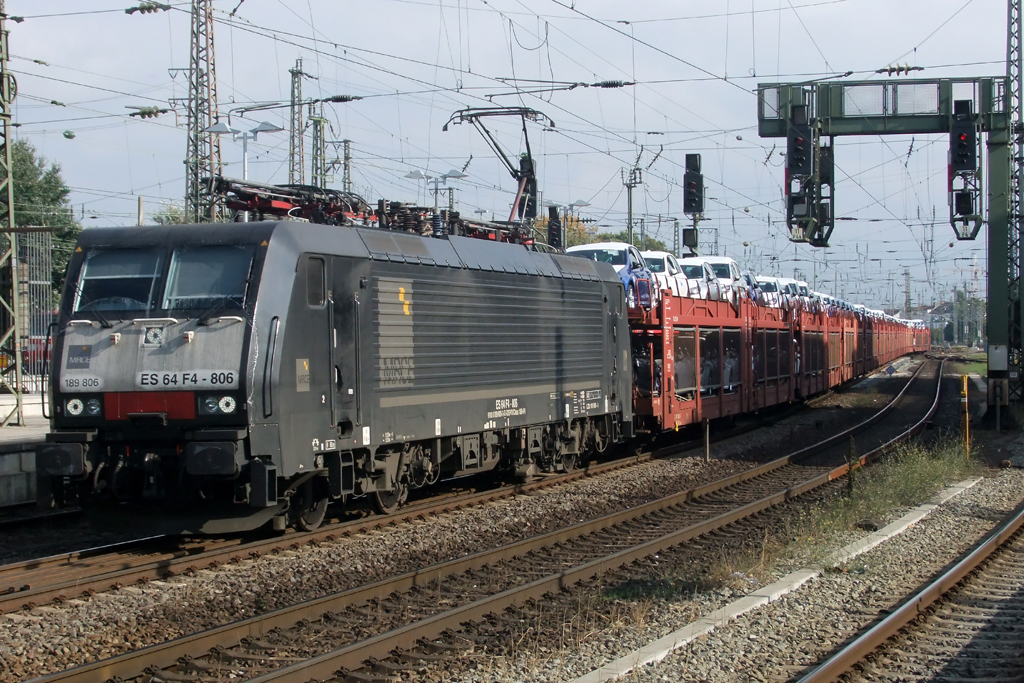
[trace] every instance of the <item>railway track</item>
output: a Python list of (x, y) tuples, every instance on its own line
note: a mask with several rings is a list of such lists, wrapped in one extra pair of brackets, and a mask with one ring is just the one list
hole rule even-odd
[(933, 580), (907, 597), (897, 609), (853, 640), (800, 679), (797, 683), (822, 683), (834, 681), (946, 681), (962, 683), (1024, 680), (1024, 661), (1021, 657), (1021, 616), (1024, 611), (1024, 507), (1022, 503), (980, 545)]
[[(938, 405), (941, 363), (927, 362), (917, 372), (932, 376), (928, 383), (912, 379), (894, 402), (864, 423), (787, 456), (736, 475), (642, 505), (514, 543), (150, 647), (38, 679), (48, 683), (105, 680), (199, 681), (211, 678), (260, 681), (387, 680), (396, 673), (420, 670), (506, 636), (508, 623), (521, 623), (526, 616), (518, 612), (524, 605), (545, 603), (546, 597), (677, 547), (698, 537), (747, 519), (830, 483), (884, 451), (890, 445), (922, 430)], [(848, 462), (848, 437), (860, 432), (862, 442), (875, 444), (864, 454)], [(910, 420), (894, 407), (904, 404), (915, 415)]]
[[(157, 537), (137, 539), (0, 566), (0, 614), (92, 595), (96, 593), (183, 574), (193, 575), (200, 570), (255, 557), (297, 549), (303, 545), (329, 542), (340, 537), (360, 534), (391, 525), (426, 518), (572, 482), (582, 478), (602, 475), (654, 459), (679, 455), (703, 444), (697, 441), (673, 445), (637, 455), (591, 466), (566, 474), (550, 476), (531, 483), (505, 486), (492, 490), (439, 496), (409, 505), (389, 516), (375, 515), (335, 522), (310, 533), (291, 531), (282, 536), (262, 537), (199, 538), (180, 541)], [(718, 438), (729, 438), (751, 431), (750, 426), (726, 431)], [(880, 419), (895, 399), (864, 424)], [(845, 430), (839, 435), (844, 437), (853, 430)]]

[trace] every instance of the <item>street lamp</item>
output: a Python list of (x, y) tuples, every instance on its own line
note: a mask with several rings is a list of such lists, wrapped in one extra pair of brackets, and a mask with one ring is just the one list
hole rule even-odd
[(574, 206), (576, 210), (575, 213), (575, 218), (579, 221), (579, 217), (580, 209), (587, 207), (591, 205), (590, 203), (582, 199), (578, 199), (568, 206), (571, 215), (573, 215), (572, 210)]
[[(424, 180), (428, 183), (433, 182), (434, 186), (432, 192), (434, 196), (434, 210), (436, 214), (439, 210), (438, 197), (440, 190), (440, 185), (443, 184), (447, 187), (447, 180), (452, 179), (461, 179), (469, 176), (453, 168), (439, 177), (435, 177), (425, 174), (417, 169), (404, 175), (405, 178), (412, 179), (417, 181)], [(454, 188), (447, 188), (449, 192)]]
[(243, 156), (242, 179), (247, 181), (247, 157), (248, 141), (251, 137), (255, 142), (260, 132), (279, 132), (284, 130), (283, 128), (274, 124), (264, 121), (248, 131), (244, 132), (234, 128), (222, 121), (217, 121), (219, 122), (209, 127), (202, 132), (207, 133), (211, 133), (220, 135), (225, 134), (231, 134), (235, 140), (241, 138), (243, 145)]

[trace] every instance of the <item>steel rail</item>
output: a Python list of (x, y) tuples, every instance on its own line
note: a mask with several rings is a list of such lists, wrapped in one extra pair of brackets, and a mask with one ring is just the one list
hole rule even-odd
[(391, 515), (374, 515), (329, 525), (310, 533), (291, 532), (282, 537), (249, 541), (238, 539), (219, 541), (212, 539), (205, 542), (218, 545), (196, 553), (195, 547), (156, 552), (157, 559), (146, 558), (137, 566), (123, 557), (113, 558), (117, 567), (88, 576), (71, 577), (57, 583), (38, 585), (38, 580), (52, 570), (66, 574), (72, 564), (80, 565), (85, 572), (90, 568), (83, 563), (104, 553), (141, 550), (152, 538), (134, 540), (0, 566), (0, 614), (51, 601), (62, 602), (68, 598), (116, 588), (153, 579), (161, 579), (251, 557), (295, 548), (299, 545), (329, 541), (339, 536), (350, 536), (432, 515), (445, 513), (605, 473), (663, 456), (650, 453), (625, 458), (528, 483), (482, 492), (475, 492), (451, 498), (433, 499), (406, 506)]
[(900, 632), (902, 628), (919, 616), (929, 607), (955, 588), (964, 579), (997, 552), (1024, 527), (1024, 503), (1021, 503), (998, 529), (992, 532), (986, 541), (941, 576), (909, 597), (902, 606), (834, 654), (796, 683), (823, 683), (835, 681), (883, 644)]
[[(539, 599), (547, 594), (566, 589), (575, 584), (660, 552), (664, 552), (686, 541), (750, 516), (775, 505), (789, 501), (842, 475), (851, 468), (847, 464), (792, 487), (698, 524), (670, 533), (662, 537), (506, 591), (464, 606), (319, 656), (272, 671), (248, 680), (248, 683), (305, 683), (312, 679), (327, 680), (335, 677), (337, 672), (361, 668), (367, 660), (387, 658), (396, 649), (412, 649), (422, 642), (437, 637), (447, 630), (455, 630), (465, 622), (482, 620), (488, 615), (509, 608), (522, 606), (526, 601)], [(897, 443), (922, 430), (938, 408), (944, 362), (940, 362), (936, 377), (936, 392), (931, 406), (925, 416), (894, 439), (860, 457), (859, 462), (863, 465), (885, 452)]]
[[(203, 545), (149, 553), (155, 557), (138, 556), (135, 560), (112, 556), (111, 568), (91, 567), (85, 563), (91, 560), (102, 562), (100, 553), (131, 551), (141, 551), (153, 538), (140, 539), (0, 566), (0, 615), (50, 602), (62, 603), (71, 598), (82, 597), (132, 584), (142, 584), (155, 579), (163, 579), (261, 555), (297, 548), (299, 544), (314, 544), (341, 536), (352, 536), (388, 526), (471, 507), (590, 477), (595, 477), (652, 460), (669, 457), (703, 446), (703, 438), (659, 448), (648, 452), (582, 468), (566, 473), (548, 476), (538, 481), (440, 499), (436, 497), (404, 507), (391, 515), (375, 515), (328, 525), (308, 533), (292, 531), (282, 537), (246, 541), (241, 539), (205, 540)], [(732, 438), (757, 428), (756, 424), (725, 431), (716, 440)], [(880, 417), (902, 395), (902, 391), (874, 417)], [(55, 574), (62, 580), (47, 583), (47, 577)], [(903, 390), (913, 381), (913, 376)]]
[[(154, 672), (174, 665), (183, 656), (199, 656), (216, 647), (232, 647), (244, 638), (259, 638), (276, 628), (287, 628), (302, 620), (313, 621), (346, 607), (379, 599), (461, 573), (605, 529), (665, 508), (694, 500), (786, 466), (842, 439), (850, 430), (828, 438), (818, 444), (744, 472), (652, 502), (499, 548), (479, 553), (247, 619), (36, 679), (40, 683), (73, 683), (133, 677), (144, 671)], [(284, 681), (301, 681), (333, 675), (335, 670), (360, 667), (365, 659), (387, 657), (394, 648), (412, 648), (419, 639), (435, 637), (446, 629), (457, 629), (462, 622), (479, 620), (488, 614), (523, 603), (658, 552), (787, 501), (843, 475), (850, 465), (845, 464), (748, 504), (639, 545), (477, 601), (464, 606), (252, 679), (261, 682), (280, 675)], [(923, 364), (895, 399), (882, 410), (887, 411), (902, 398), (923, 369)], [(922, 427), (935, 411), (939, 392), (926, 416), (917, 423)], [(890, 444), (886, 444), (860, 458), (861, 463), (868, 461)], [(878, 413), (860, 424), (863, 429), (878, 421)], [(940, 363), (937, 384), (942, 384)], [(909, 429), (896, 438), (906, 439)]]

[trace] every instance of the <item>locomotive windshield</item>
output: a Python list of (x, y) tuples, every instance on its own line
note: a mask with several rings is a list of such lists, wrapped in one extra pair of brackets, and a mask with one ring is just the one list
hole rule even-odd
[(248, 278), (254, 250), (252, 245), (220, 245), (214, 246), (182, 247), (173, 252), (170, 263), (164, 306), (167, 311), (206, 309), (213, 307), (228, 309), (241, 309), (244, 302)]
[(113, 249), (90, 251), (86, 256), (75, 300), (75, 311), (89, 309), (100, 311), (141, 311), (148, 313), (158, 305), (159, 285), (164, 256), (163, 249)]
[(173, 312), (195, 312), (203, 315), (216, 310), (239, 310), (243, 308), (255, 249), (253, 245), (207, 245), (174, 248), (170, 253), (160, 248), (92, 249), (86, 254), (74, 300), (74, 311), (87, 312), (129, 311), (144, 316), (160, 311)]

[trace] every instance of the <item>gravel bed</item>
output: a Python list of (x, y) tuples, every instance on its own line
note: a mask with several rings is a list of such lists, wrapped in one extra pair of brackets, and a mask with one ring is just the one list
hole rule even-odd
[[(986, 479), (932, 513), (929, 517), (874, 549), (822, 575), (775, 602), (738, 618), (683, 648), (658, 665), (644, 667), (621, 680), (633, 682), (689, 681), (712, 682), (784, 681), (808, 667), (891, 608), (905, 594), (925, 581), (973, 544), (1024, 498), (1024, 471), (1006, 470)], [(621, 616), (566, 647), (531, 647), (513, 657), (478, 661), (471, 669), (443, 679), (452, 683), (481, 683), (485, 681), (571, 681), (660, 638), (762, 586), (749, 576), (737, 575), (732, 585), (676, 601), (637, 601), (631, 606), (620, 606)], [(768, 581), (809, 564), (809, 558), (795, 558), (776, 564)], [(868, 532), (855, 531), (836, 535), (828, 545), (835, 551)], [(902, 508), (885, 517), (886, 524), (906, 513)]]
[(639, 681), (687, 680), (726, 681), (762, 681), (784, 679), (811, 665), (893, 607), (909, 591), (923, 583), (978, 540), (1024, 498), (1024, 472), (1005, 472), (983, 481), (935, 511), (925, 520), (867, 553), (844, 564), (776, 602), (740, 618), (660, 664), (632, 677)]
[[(770, 427), (713, 445), (710, 464), (698, 456), (660, 460), (541, 492), (332, 542), (222, 566), (215, 571), (201, 570), (197, 576), (150, 582), (146, 587), (126, 587), (115, 592), (0, 617), (0, 681), (23, 680), (125, 652), (313, 598), (380, 580), (396, 574), (505, 544), (636, 505), (747, 469), (752, 464), (788, 451), (795, 441), (812, 442), (824, 436), (820, 424), (853, 424), (875, 409), (846, 410), (844, 401), (859, 401), (859, 393), (847, 389), (848, 396), (840, 396), (830, 407), (807, 409)], [(882, 380), (871, 385), (870, 392), (881, 402), (899, 390), (903, 380)], [(706, 598), (708, 611), (732, 597), (727, 592)]]

